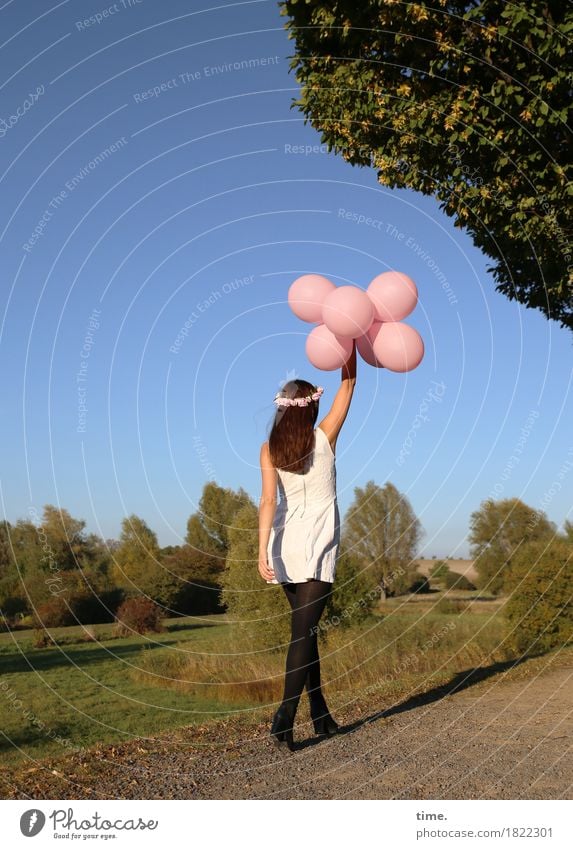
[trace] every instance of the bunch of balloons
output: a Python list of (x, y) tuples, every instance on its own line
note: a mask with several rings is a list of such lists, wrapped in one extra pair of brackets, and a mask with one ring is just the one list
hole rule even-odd
[(288, 289), (288, 303), (295, 315), (305, 321), (319, 324), (309, 334), (306, 344), (306, 355), (314, 366), (322, 370), (332, 370), (342, 367), (352, 352), (353, 339), (362, 358), (373, 367), (383, 367), (395, 372), (407, 372), (417, 367), (425, 354), (423, 340), (417, 331), (401, 321), (415, 309), (418, 298), (417, 288), (413, 280), (402, 272), (388, 271), (377, 275), (369, 284), (366, 291), (352, 285), (337, 286), (327, 278), (316, 274), (306, 274), (296, 279)]

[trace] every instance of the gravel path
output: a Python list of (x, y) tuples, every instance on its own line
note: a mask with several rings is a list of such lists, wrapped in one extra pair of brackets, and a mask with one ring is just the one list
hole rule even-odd
[(6, 773), (0, 777), (3, 798), (64, 799), (158, 798), (194, 799), (570, 799), (573, 782), (571, 747), (573, 740), (573, 668), (570, 655), (548, 669), (542, 659), (511, 669), (509, 674), (478, 671), (469, 682), (465, 675), (447, 686), (389, 705), (370, 704), (365, 711), (356, 704), (347, 716), (337, 711), (337, 721), (345, 723), (341, 734), (329, 739), (316, 738), (304, 722), (307, 711), (301, 708), (295, 729), (296, 752), (277, 750), (269, 736), (270, 721), (256, 725), (246, 717), (213, 723), (201, 728), (189, 727), (148, 739), (92, 749), (41, 765), (22, 767), (10, 780)]

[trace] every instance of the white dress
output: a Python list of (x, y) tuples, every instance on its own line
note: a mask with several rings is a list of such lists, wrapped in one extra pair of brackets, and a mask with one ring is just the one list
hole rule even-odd
[(315, 430), (315, 445), (310, 460), (310, 466), (304, 475), (277, 469), (280, 498), (274, 517), (267, 549), (268, 563), (274, 571), (275, 578), (267, 583), (303, 582), (310, 579), (333, 582), (335, 577), (337, 556), (340, 540), (340, 519), (337, 500), (335, 458), (326, 433), (318, 426)]

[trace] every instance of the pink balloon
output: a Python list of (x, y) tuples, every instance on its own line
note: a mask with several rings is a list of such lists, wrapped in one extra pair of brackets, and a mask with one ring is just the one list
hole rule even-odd
[(367, 333), (361, 336), (356, 339), (356, 346), (359, 353), (364, 360), (369, 364), (376, 367), (384, 367), (376, 358), (373, 351), (373, 342), (382, 326), (382, 322), (374, 320)]
[(322, 317), (323, 321), (331, 332), (339, 336), (355, 338), (366, 333), (374, 320), (374, 306), (367, 293), (355, 286), (348, 285), (337, 287), (325, 297), (322, 307)]
[(367, 288), (367, 294), (374, 306), (376, 319), (385, 322), (396, 322), (400, 321), (412, 312), (417, 304), (418, 296), (417, 288), (413, 280), (403, 273), (396, 271), (389, 271), (381, 274), (373, 279)]
[(373, 342), (373, 352), (375, 356), (383, 366), (394, 372), (409, 372), (418, 366), (424, 356), (424, 345), (420, 334), (413, 328), (401, 322), (384, 322)]
[(336, 289), (336, 285), (327, 278), (317, 274), (306, 274), (296, 279), (288, 289), (288, 303), (295, 315), (305, 321), (312, 322), (322, 322), (322, 305), (325, 298), (332, 290)]
[(352, 353), (353, 343), (351, 339), (346, 337), (340, 337), (332, 333), (324, 324), (320, 324), (309, 333), (306, 343), (306, 354), (311, 363), (316, 367), (322, 370), (333, 370), (342, 367)]

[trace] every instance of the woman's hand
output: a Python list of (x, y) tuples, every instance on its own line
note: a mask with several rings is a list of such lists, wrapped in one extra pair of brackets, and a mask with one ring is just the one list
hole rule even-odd
[(273, 569), (269, 566), (267, 552), (262, 550), (259, 554), (259, 561), (258, 566), (259, 572), (262, 578), (267, 581), (271, 581), (275, 578)]

